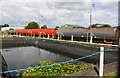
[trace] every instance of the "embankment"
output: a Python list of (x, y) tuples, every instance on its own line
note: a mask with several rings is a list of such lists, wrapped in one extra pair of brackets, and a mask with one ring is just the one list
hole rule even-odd
[[(2, 46), (2, 48), (18, 47), (21, 46), (33, 46), (37, 47), (50, 51), (57, 53), (59, 53), (63, 55), (65, 55), (72, 58), (78, 58), (88, 55), (95, 53), (99, 51), (99, 48), (88, 46), (83, 45), (79, 44), (74, 44), (58, 41), (54, 40), (42, 39), (26, 39), (20, 38), (22, 39), (13, 39), (7, 40), (9, 39), (4, 39), (3, 38), (2, 43), (0, 43)], [(118, 60), (117, 59), (118, 52), (105, 52), (105, 63), (110, 63)], [(98, 63), (99, 61), (99, 54), (95, 55), (91, 57), (88, 57), (84, 59), (80, 60), (82, 61), (90, 63)]]

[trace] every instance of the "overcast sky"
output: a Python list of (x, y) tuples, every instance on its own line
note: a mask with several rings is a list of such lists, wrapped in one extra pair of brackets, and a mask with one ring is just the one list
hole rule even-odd
[(120, 0), (48, 0), (28, 0), (1, 0), (0, 5), (0, 25), (3, 24), (8, 24), (11, 26), (26, 26), (29, 22), (34, 21), (38, 22), (42, 27), (42, 25), (46, 25), (50, 28), (67, 24), (78, 25), (85, 26), (83, 27), (88, 27), (90, 23), (89, 22), (90, 9), (92, 8), (91, 3), (94, 3), (95, 5), (95, 6), (92, 10), (92, 22), (93, 24), (97, 23), (102, 24), (109, 24), (113, 26), (118, 26), (118, 1)]

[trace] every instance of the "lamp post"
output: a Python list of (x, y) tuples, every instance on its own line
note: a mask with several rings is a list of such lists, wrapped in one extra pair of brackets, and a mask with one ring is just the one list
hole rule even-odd
[(91, 11), (90, 12), (90, 30), (89, 28), (90, 32), (90, 44), (92, 44), (93, 40), (93, 35), (91, 31), (92, 19), (92, 10), (93, 9), (95, 5), (96, 4), (92, 4), (92, 7), (93, 8), (89, 10)]
[[(39, 21), (39, 26), (40, 24), (40, 18), (44, 17), (42, 16), (40, 16)], [(40, 28), (41, 30), (41, 25)]]

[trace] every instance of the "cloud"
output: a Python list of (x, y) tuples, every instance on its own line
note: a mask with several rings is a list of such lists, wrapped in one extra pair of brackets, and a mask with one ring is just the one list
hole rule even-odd
[(66, 8), (64, 9), (75, 10), (85, 10), (90, 8), (90, 3), (88, 2), (57, 2), (56, 5), (57, 8), (61, 9)]
[(119, 0), (95, 0), (95, 2), (119, 2)]
[[(73, 24), (80, 25), (86, 27), (90, 26), (89, 25), (89, 21), (90, 9), (90, 3), (89, 1), (81, 0), (84, 2), (78, 1), (80, 2), (74, 2), (70, 1), (66, 2), (58, 2), (54, 0), (50, 0), (54, 2), (46, 2), (47, 0), (42, 1), (44, 2), (38, 2), (38, 0), (32, 1), (28, 0), (24, 2), (21, 2), (17, 0), (15, 1), (12, 0), (8, 1), (7, 0), (2, 2), (2, 9), (1, 11), (3, 15), (0, 18), (1, 20), (2, 18), (2, 23), (0, 23), (0, 24), (4, 24), (7, 23), (11, 25), (12, 26), (20, 25), (21, 26), (25, 26), (29, 23), (27, 22), (33, 21), (40, 22), (40, 25), (44, 25), (45, 24), (49, 26), (50, 27), (54, 27), (58, 25), (59, 26), (66, 24)], [(116, 25), (118, 24), (117, 17), (117, 9), (118, 7), (114, 4), (117, 4), (117, 2), (104, 2), (103, 0), (100, 2), (95, 2), (96, 5), (94, 10), (93, 11), (93, 23), (107, 23), (112, 25)]]

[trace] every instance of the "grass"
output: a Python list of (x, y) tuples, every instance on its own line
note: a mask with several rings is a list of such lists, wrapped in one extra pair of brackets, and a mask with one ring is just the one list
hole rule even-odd
[(14, 38), (11, 36), (3, 36), (5, 37), (1, 36), (0, 37), (1, 38)]
[(105, 77), (102, 78), (117, 78), (118, 74), (116, 72), (113, 72), (109, 73), (103, 76)]

